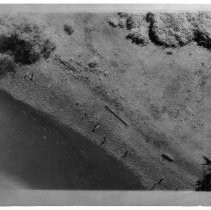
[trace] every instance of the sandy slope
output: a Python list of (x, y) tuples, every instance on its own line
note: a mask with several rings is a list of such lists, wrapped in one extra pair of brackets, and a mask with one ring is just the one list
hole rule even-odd
[[(108, 18), (111, 14), (84, 14), (44, 14), (36, 16), (45, 22), (52, 41), (56, 43), (56, 49), (49, 59), (40, 61), (28, 66), (20, 66), (15, 75), (8, 75), (1, 79), (0, 87), (4, 89), (16, 98), (29, 105), (52, 116), (57, 121), (73, 129), (93, 142), (120, 161), (138, 176), (140, 182), (149, 189), (163, 177), (163, 182), (155, 189), (194, 189), (196, 182), (202, 173), (203, 155), (210, 156), (210, 110), (209, 106), (210, 94), (209, 80), (210, 76), (210, 51), (199, 46), (195, 42), (191, 42), (185, 46), (176, 48), (165, 48), (158, 46), (151, 42), (145, 46), (136, 46), (124, 37), (128, 34), (126, 30), (113, 28), (108, 23)], [(74, 32), (71, 36), (66, 34), (62, 28), (65, 23), (72, 24)], [(162, 158), (162, 154), (168, 154), (174, 161), (169, 161)], [(89, 63), (93, 61), (98, 64), (96, 68), (90, 68)], [(121, 117), (122, 121), (109, 111), (106, 107)], [(33, 82), (27, 76), (33, 71)], [(93, 132), (96, 125), (100, 126)]]

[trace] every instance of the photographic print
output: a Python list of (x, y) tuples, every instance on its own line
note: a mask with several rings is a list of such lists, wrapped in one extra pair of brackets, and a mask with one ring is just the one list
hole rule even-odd
[[(9, 195), (19, 192), (14, 199), (23, 192), (28, 196), (38, 192), (42, 194), (43, 199), (51, 193), (63, 192), (66, 196), (70, 192), (74, 201), (68, 204), (83, 204), (77, 196), (80, 191), (85, 199), (87, 195), (101, 196), (105, 193), (113, 195), (118, 192), (124, 194), (125, 204), (132, 204), (129, 197), (136, 198), (135, 202), (140, 203), (138, 196), (127, 196), (127, 192), (144, 193), (153, 201), (153, 193), (185, 197), (185, 192), (193, 192), (195, 196), (211, 190), (211, 36), (211, 6), (193, 6), (193, 10), (183, 6), (147, 5), (0, 5), (0, 187), (2, 203), (6, 205), (19, 204), (17, 200), (5, 199)], [(43, 204), (38, 195), (37, 201), (30, 204), (36, 205)], [(50, 199), (56, 202), (54, 194)], [(164, 199), (162, 205), (168, 204)], [(26, 205), (30, 205), (29, 199)]]

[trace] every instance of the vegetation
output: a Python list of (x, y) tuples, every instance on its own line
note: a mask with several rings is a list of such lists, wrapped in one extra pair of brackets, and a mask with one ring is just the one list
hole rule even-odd
[(211, 24), (211, 16), (207, 13), (204, 12), (192, 13), (187, 12), (183, 13), (152, 13), (150, 12), (145, 15), (141, 14), (136, 14), (122, 13), (120, 12), (110, 18), (108, 23), (114, 28), (127, 30), (129, 32), (126, 38), (132, 41), (132, 43), (139, 45), (145, 45), (149, 43), (149, 39), (154, 44), (168, 48), (169, 47), (179, 47), (184, 46), (192, 42), (196, 42), (198, 45), (211, 50), (211, 30), (210, 32)]
[(74, 31), (73, 27), (71, 25), (65, 24), (64, 26), (64, 30), (68, 35), (72, 35)]
[(211, 162), (208, 158), (204, 157), (205, 163), (203, 164), (205, 168), (204, 167), (204, 172), (203, 176), (199, 181), (198, 179), (196, 186), (197, 184), (196, 191), (211, 191)]
[(159, 13), (155, 14), (151, 13), (147, 13), (147, 20), (149, 23), (149, 34), (150, 38), (155, 44), (167, 47), (174, 47), (183, 46), (187, 44), (193, 40), (194, 38), (194, 33), (193, 26), (189, 20), (188, 22), (188, 20), (185, 13), (178, 13), (180, 14), (172, 13)]
[(9, 55), (13, 57), (15, 63), (22, 64), (22, 65), (27, 64), (31, 64), (37, 61), (42, 57), (46, 59), (50, 56), (51, 52), (55, 49), (55, 45), (51, 41), (51, 40), (47, 38), (44, 32), (44, 27), (28, 17), (17, 15), (19, 16), (12, 17), (8, 16), (4, 16), (0, 18), (0, 52)]
[(139, 29), (140, 30), (130, 32), (126, 37), (126, 39), (131, 40), (131, 42), (136, 44), (137, 45), (145, 46), (149, 43), (149, 39), (147, 35), (147, 31), (146, 31)]
[(0, 54), (0, 74), (1, 76), (7, 74), (5, 73), (10, 72), (14, 73), (16, 68), (16, 66), (14, 62), (12, 57), (8, 55), (2, 54)]

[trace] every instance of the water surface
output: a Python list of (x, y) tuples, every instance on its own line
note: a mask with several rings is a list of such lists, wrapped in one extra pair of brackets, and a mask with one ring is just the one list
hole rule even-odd
[(35, 189), (144, 189), (135, 175), (116, 160), (110, 156), (103, 150), (87, 139), (79, 135), (72, 130), (56, 124), (46, 116), (37, 112), (32, 108), (15, 99), (4, 91), (0, 91), (0, 187), (13, 186), (24, 187)]

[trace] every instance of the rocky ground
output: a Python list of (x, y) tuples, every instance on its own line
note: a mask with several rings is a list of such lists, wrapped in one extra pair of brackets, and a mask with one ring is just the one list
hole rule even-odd
[(211, 146), (210, 142), (211, 132), (210, 122), (211, 118), (210, 105), (211, 95), (209, 82), (211, 78), (210, 50), (211, 46), (211, 17), (209, 13), (203, 12), (184, 12), (178, 13), (148, 12), (139, 14), (119, 12), (110, 14), (85, 13), (63, 14), (56, 13), (42, 14), (29, 14), (13, 16), (3, 16), (0, 20), (1, 29), (0, 40), (0, 52), (1, 78), (0, 87), (5, 90), (15, 98), (48, 115), (55, 121), (74, 130), (102, 149), (121, 163), (133, 173), (139, 179), (140, 189), (179, 190), (195, 190), (197, 181), (203, 174), (203, 157), (211, 158)]

